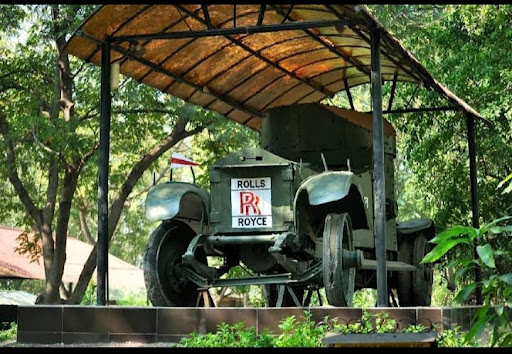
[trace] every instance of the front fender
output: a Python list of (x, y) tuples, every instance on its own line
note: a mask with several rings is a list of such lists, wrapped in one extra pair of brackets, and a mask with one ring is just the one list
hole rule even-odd
[[(328, 210), (316, 207), (330, 203), (335, 203), (330, 207), (338, 213), (341, 208), (350, 214), (351, 216), (354, 229), (370, 229), (370, 216), (367, 203), (363, 196), (360, 180), (360, 177), (349, 171), (326, 171), (308, 178), (302, 183), (295, 194), (294, 203), (295, 222), (299, 217), (299, 209), (306, 208), (306, 213), (319, 213), (332, 212)], [(308, 196), (306, 201), (304, 197), (305, 193)], [(310, 204), (308, 206), (303, 203)], [(299, 225), (295, 224), (296, 228)]]
[(208, 212), (210, 203), (208, 194), (198, 186), (194, 184), (182, 182), (167, 182), (169, 183), (159, 184), (151, 187), (146, 198), (145, 207), (145, 217), (150, 221), (161, 221), (171, 219), (175, 217), (179, 217), (197, 221), (201, 220), (203, 209), (205, 212), (205, 217), (204, 221), (208, 221)]
[(310, 177), (303, 182), (296, 192), (295, 201), (296, 202), (299, 195), (303, 190), (307, 191), (309, 203), (311, 205), (320, 205), (339, 200), (348, 195), (352, 184), (355, 184), (360, 192), (359, 184), (355, 176), (352, 172), (344, 171), (327, 171), (314, 176)]

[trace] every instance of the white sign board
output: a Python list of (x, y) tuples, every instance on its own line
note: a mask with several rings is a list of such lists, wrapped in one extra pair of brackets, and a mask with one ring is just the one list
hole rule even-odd
[(231, 179), (232, 225), (233, 228), (263, 228), (272, 227), (271, 181), (271, 177), (262, 177), (260, 178), (237, 178)]

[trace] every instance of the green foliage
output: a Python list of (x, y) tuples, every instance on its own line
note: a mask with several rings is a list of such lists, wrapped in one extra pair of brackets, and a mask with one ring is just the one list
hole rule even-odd
[[(503, 175), (509, 175), (512, 170), (512, 128), (511, 122), (512, 102), (509, 93), (512, 73), (510, 57), (506, 55), (510, 48), (503, 43), (510, 43), (510, 5), (474, 5), (406, 4), (400, 5), (370, 5), (369, 9), (431, 73), (434, 78), (467, 102), (484, 116), (486, 120), (476, 119), (476, 135), (479, 199), (481, 215), (484, 220), (492, 220), (512, 211), (512, 195), (504, 193), (495, 197), (495, 191)], [(431, 113), (387, 115), (397, 131), (397, 165), (399, 216), (403, 221), (413, 217), (429, 217), (434, 219), (436, 227), (441, 230), (457, 223), (470, 223), (471, 213), (470, 205), (468, 152), (465, 116), (455, 112)], [(403, 83), (398, 85), (393, 108), (407, 107), (410, 98), (410, 107), (421, 107), (429, 105), (446, 105), (428, 90), (421, 88), (413, 95), (416, 86)], [(390, 83), (386, 83), (382, 93), (389, 94)], [(462, 255), (454, 252), (445, 262)]]
[(34, 279), (0, 279), (0, 289), (7, 290), (16, 290), (25, 291), (32, 294), (37, 294), (41, 292), (44, 287), (44, 280)]
[[(478, 267), (485, 276), (479, 281), (472, 281), (462, 287), (454, 299), (455, 303), (464, 303), (479, 287), (483, 300), (483, 306), (475, 314), (472, 327), (464, 337), (464, 341), (468, 343), (480, 337), (487, 328), (491, 327), (492, 331), (490, 334), (492, 346), (512, 347), (512, 327), (509, 317), (512, 305), (512, 273), (506, 265), (510, 264), (510, 253), (505, 250), (503, 245), (508, 244), (512, 233), (512, 225), (503, 223), (512, 221), (512, 216), (504, 216), (478, 228), (455, 226), (441, 233), (429, 242), (437, 245), (426, 255), (422, 261), (424, 263), (436, 261), (449, 252), (454, 252), (455, 246), (459, 247), (463, 246), (471, 248), (476, 244), (477, 259), (471, 258), (457, 259), (450, 263), (461, 267), (455, 276), (459, 278)], [(500, 187), (510, 179), (508, 177), (501, 182)], [(506, 266), (498, 267), (497, 262)]]
[(346, 323), (339, 324), (337, 318), (332, 320), (333, 331), (339, 333), (401, 333), (399, 332), (408, 333), (419, 333), (428, 331), (428, 328), (421, 324), (416, 324), (418, 325), (411, 324), (399, 330), (399, 323), (394, 319), (389, 317), (389, 313), (385, 312), (380, 312), (373, 314), (364, 309), (361, 319), (353, 323)]
[(83, 305), (96, 305), (97, 303), (97, 288), (96, 284), (91, 282), (87, 288), (87, 289), (84, 295), (80, 304)]
[(445, 329), (438, 335), (436, 340), (438, 347), (482, 347), (481, 342), (475, 339), (468, 341), (465, 340), (465, 333), (462, 332), (460, 326), (458, 326), (452, 329)]
[(505, 187), (501, 193), (503, 194), (512, 192), (512, 174), (509, 174), (504, 180), (499, 183), (497, 187), (498, 189), (505, 186), (508, 182), (508, 186)]
[[(448, 306), (452, 303), (455, 296), (453, 291), (448, 288), (448, 282), (446, 278), (448, 276), (446, 267), (436, 264), (434, 267), (433, 285), (432, 290), (431, 306), (435, 306), (439, 307)], [(445, 271), (446, 277), (443, 274)]]
[(245, 327), (244, 323), (241, 322), (233, 325), (222, 323), (218, 325), (218, 329), (216, 333), (200, 334), (196, 332), (191, 333), (189, 337), (182, 338), (178, 345), (180, 347), (272, 347), (273, 337), (266, 331), (257, 337), (255, 327)]
[(319, 347), (323, 346), (322, 340), (328, 327), (322, 325), (316, 326), (309, 311), (304, 311), (303, 321), (297, 321), (293, 315), (282, 320), (279, 326), (281, 332), (275, 341), (274, 346), (277, 347)]
[[(1, 195), (0, 224), (32, 231), (34, 226), (42, 228), (35, 212), (28, 214), (29, 204), (37, 211), (44, 211), (46, 227), (55, 233), (59, 219), (59, 231), (64, 238), (68, 233), (92, 244), (97, 236), (97, 196), (100, 72), (99, 67), (83, 63), (80, 59), (64, 54), (58, 63), (56, 48), (61, 48), (64, 41), (99, 5), (2, 5), (0, 16), (0, 112), (9, 129), (5, 136), (0, 136), (1, 161), (0, 165)], [(153, 225), (143, 218), (144, 201), (148, 188), (152, 185), (154, 173), (158, 173), (167, 167), (170, 154), (164, 153), (149, 167), (138, 168), (135, 172), (146, 171), (139, 179), (124, 185), (133, 168), (169, 135), (179, 119), (187, 119), (187, 131), (226, 119), (219, 116), (133, 80), (124, 78), (119, 88), (112, 92), (112, 107), (109, 178), (109, 200), (114, 201), (119, 191), (131, 192), (130, 197), (118, 206), (124, 209), (109, 246), (111, 253), (130, 263), (140, 265), (144, 248)], [(57, 64), (64, 65), (69, 58), (71, 81), (69, 85), (73, 111), (66, 117), (61, 104), (62, 83)], [(19, 189), (15, 190), (9, 179), (5, 152), (8, 141), (12, 141), (15, 157), (14, 168), (26, 193), (25, 202), (20, 202)], [(65, 178), (65, 173), (76, 170), (77, 178), (76, 189), (71, 181)], [(5, 40), (24, 36), (25, 40)], [(71, 208), (69, 219), (66, 211), (70, 204)], [(49, 174), (53, 163), (55, 175)]]
[(274, 334), (266, 328), (261, 333), (257, 335), (254, 326), (248, 327), (242, 322), (232, 325), (224, 323), (220, 324), (216, 333), (200, 334), (194, 332), (188, 337), (182, 338), (178, 345), (181, 347), (323, 347), (322, 341), (327, 329), (326, 325), (316, 325), (312, 319), (310, 311), (305, 311), (302, 320), (298, 321), (295, 316), (290, 316), (282, 320), (279, 325), (281, 331), (279, 335)]
[(1, 330), (0, 333), (0, 342), (14, 340), (16, 340), (17, 336), (17, 324), (13, 322), (11, 322), (9, 328), (5, 330)]
[(410, 324), (401, 331), (404, 333), (421, 333), (426, 332), (429, 330), (428, 327), (427, 327), (422, 324), (415, 324), (417, 325)]
[[(260, 334), (256, 334), (255, 327), (248, 327), (242, 322), (231, 325), (224, 323), (219, 324), (215, 333), (200, 334), (194, 331), (187, 337), (182, 338), (176, 347), (325, 347), (322, 341), (327, 332), (331, 330), (336, 333), (357, 333), (361, 334), (374, 333), (422, 333), (431, 330), (422, 324), (411, 324), (399, 330), (396, 319), (389, 318), (389, 314), (385, 312), (372, 314), (365, 310), (360, 320), (355, 323), (345, 324), (339, 324), (337, 318), (330, 320), (326, 316), (321, 322), (317, 323), (311, 319), (311, 313), (307, 310), (300, 321), (294, 316), (289, 316), (281, 320), (279, 326), (280, 332), (276, 334), (266, 328)], [(481, 346), (481, 342), (474, 339), (466, 341), (460, 327), (444, 330), (437, 335), (436, 342), (439, 347), (476, 347)]]
[(125, 295), (124, 293), (120, 295), (122, 296), (117, 297), (116, 300), (116, 305), (123, 306), (138, 306), (136, 307), (148, 306), (148, 301), (146, 293), (142, 294), (126, 293)]
[(353, 308), (354, 307), (358, 307), (365, 308), (374, 306), (377, 302), (377, 293), (376, 289), (368, 288), (364, 288), (354, 292), (352, 303)]
[[(483, 220), (490, 220), (512, 212), (512, 138), (512, 87), (511, 30), (511, 5), (459, 5), (413, 4), (409, 5), (372, 5), (368, 8), (418, 59), (436, 79), (477, 109), (486, 119), (476, 119), (479, 199)], [(55, 37), (68, 36), (98, 5), (1, 5), (0, 17), (0, 109), (4, 112), (11, 127), (10, 138), (14, 141), (17, 157), (16, 168), (36, 208), (44, 206), (47, 199), (48, 169), (52, 156), (58, 155), (59, 180), (62, 184), (64, 169), (96, 148), (98, 136), (99, 68), (84, 64), (80, 59), (70, 57), (73, 80), (74, 116), (67, 122), (60, 113), (51, 114), (61, 95), (50, 88), (60, 83), (55, 71)], [(441, 231), (456, 223), (469, 224), (471, 213), (468, 185), (467, 143), (465, 118), (454, 112), (386, 116), (396, 127), (398, 151), (397, 165), (399, 220), (430, 216)], [(208, 171), (214, 160), (242, 147), (256, 145), (258, 137), (256, 132), (157, 91), (128, 78), (114, 94), (111, 144), (110, 201), (135, 162), (168, 134), (179, 116), (193, 117), (188, 127), (193, 128), (211, 121), (208, 130), (175, 148), (190, 152), (190, 157), (201, 163), (197, 176), (198, 184), (208, 190)], [(151, 166), (135, 186), (110, 246), (112, 254), (140, 266), (143, 249), (153, 225), (143, 219), (143, 200), (154, 176), (167, 167), (171, 150)], [(69, 234), (88, 240), (79, 220), (80, 211), (84, 213), (92, 235), (96, 235), (97, 209), (97, 157), (95, 153), (85, 165), (80, 175), (69, 222)], [(0, 165), (1, 196), (0, 223), (30, 229), (33, 224), (9, 181), (4, 156)], [(400, 82), (397, 86), (394, 108), (448, 105), (428, 90), (420, 89), (413, 95), (416, 86)], [(510, 263), (496, 251), (511, 252), (510, 243), (496, 238), (479, 248), (479, 260), (488, 272), (510, 268)], [(446, 252), (443, 262), (471, 257), (470, 244), (458, 237), (450, 237), (454, 251)], [(362, 111), (371, 109), (367, 84), (351, 90), (356, 108)], [(342, 92), (331, 100), (331, 104), (348, 106), (346, 93)], [(24, 27), (28, 29), (26, 41), (14, 40)], [(383, 86), (384, 102), (389, 98), (391, 82)], [(462, 269), (458, 277), (467, 283), (469, 272)], [(58, 10), (58, 19), (53, 18), (51, 10)], [(4, 149), (4, 141), (0, 137), (0, 148)], [(494, 258), (496, 268), (489, 266)], [(504, 188), (497, 196), (497, 188)], [(503, 175), (509, 176), (500, 183)]]
[(478, 259), (469, 258), (459, 259), (451, 263), (461, 267), (457, 274), (459, 278), (473, 270), (477, 267), (483, 270), (492, 270), (489, 276), (480, 281), (473, 281), (462, 287), (454, 299), (455, 303), (464, 303), (479, 286), (485, 305), (477, 311), (474, 318), (474, 324), (465, 336), (465, 341), (468, 343), (475, 338), (479, 338), (487, 327), (491, 326), (493, 330), (491, 334), (491, 345), (496, 346), (512, 346), (511, 324), (508, 316), (511, 308), (512, 292), (512, 273), (502, 273), (496, 266), (496, 257), (503, 258), (510, 262), (510, 254), (501, 250), (494, 250), (492, 240), (500, 236), (504, 238), (510, 238), (512, 226), (508, 225), (499, 225), (506, 221), (510, 221), (512, 217), (506, 216), (495, 220), (478, 228), (458, 226), (449, 229), (441, 233), (429, 242), (437, 245), (423, 258), (422, 263), (433, 262), (453, 250), (455, 246), (460, 245), (471, 247), (477, 242), (476, 250)]
[(212, 116), (214, 123), (201, 133), (194, 136), (191, 141), (190, 147), (191, 157), (201, 165), (196, 174), (196, 183), (204, 189), (209, 191), (209, 171), (214, 162), (221, 158), (223, 158), (230, 153), (246, 147), (254, 147), (258, 146), (259, 137), (258, 133), (246, 127), (227, 119), (221, 118), (217, 113)]

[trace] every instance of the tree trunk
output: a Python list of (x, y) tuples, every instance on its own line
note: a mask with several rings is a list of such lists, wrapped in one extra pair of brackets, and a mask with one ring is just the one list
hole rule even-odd
[[(81, 166), (75, 162), (64, 163), (65, 171), (59, 203), (58, 215), (55, 232), (55, 242), (53, 238), (51, 226), (55, 216), (55, 210), (58, 182), (58, 171), (55, 156), (50, 156), (49, 172), (46, 202), (43, 212), (43, 222), (41, 228), (41, 232), (43, 243), (43, 252), (46, 282), (44, 291), (39, 296), (37, 302), (47, 304), (62, 303), (59, 289), (62, 283), (62, 278), (66, 256), (66, 245), (70, 212), (73, 198), (76, 188)], [(57, 52), (55, 64), (56, 72), (54, 83), (54, 97), (50, 114), (50, 120), (57, 120), (61, 109), (65, 121), (69, 122), (73, 116), (72, 87), (72, 80), (68, 55), (63, 50), (66, 43), (65, 36), (61, 34), (63, 30), (62, 26), (67, 26), (68, 22), (61, 13), (58, 5), (52, 5), (51, 9), (53, 20), (53, 30), (56, 36), (55, 41)], [(70, 19), (77, 11), (79, 7), (71, 6)], [(68, 133), (74, 133), (71, 129)]]
[[(134, 166), (112, 202), (109, 214), (108, 240), (110, 241), (118, 224), (124, 204), (133, 189), (133, 188), (144, 172), (157, 158), (184, 139), (197, 133), (203, 129), (203, 126), (189, 131), (186, 130), (188, 119), (180, 117), (173, 130), (161, 143), (156, 146), (148, 153), (141, 158)], [(84, 295), (96, 267), (97, 259), (97, 245), (96, 243), (83, 267), (82, 271), (74, 291), (68, 301), (71, 304), (78, 304)]]

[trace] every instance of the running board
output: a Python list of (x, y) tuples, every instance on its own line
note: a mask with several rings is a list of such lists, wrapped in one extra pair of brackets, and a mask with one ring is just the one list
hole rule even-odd
[[(414, 266), (407, 263), (396, 261), (386, 261), (386, 270), (389, 271), (414, 271), (418, 269)], [(376, 270), (377, 268), (377, 261), (375, 260), (367, 259), (363, 259), (362, 262), (362, 266), (357, 269), (363, 269)]]

